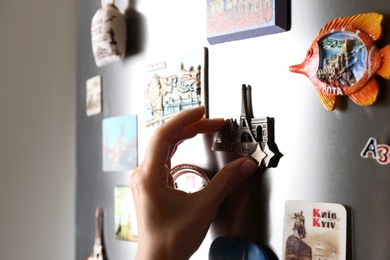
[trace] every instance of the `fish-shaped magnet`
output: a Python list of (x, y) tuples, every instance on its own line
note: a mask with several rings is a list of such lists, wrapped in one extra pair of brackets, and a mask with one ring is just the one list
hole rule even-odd
[(377, 99), (379, 92), (379, 87), (376, 77), (378, 75), (386, 79), (390, 79), (390, 44), (379, 50), (374, 44), (382, 37), (382, 29), (383, 15), (376, 13), (366, 13), (364, 14), (359, 14), (349, 17), (343, 17), (335, 19), (327, 23), (319, 32), (308, 51), (304, 60), (301, 64), (290, 66), (290, 71), (296, 73), (300, 73), (307, 76), (313, 83), (316, 89), (319, 100), (326, 109), (331, 111), (336, 108), (337, 96), (348, 96), (352, 101), (361, 106), (368, 106), (373, 104)]

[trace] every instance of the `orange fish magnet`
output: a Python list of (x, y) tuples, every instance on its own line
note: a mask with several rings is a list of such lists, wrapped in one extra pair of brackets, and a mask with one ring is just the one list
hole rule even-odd
[(382, 27), (383, 15), (376, 13), (366, 13), (344, 18), (337, 18), (327, 23), (319, 32), (316, 38), (307, 52), (305, 59), (301, 64), (290, 66), (290, 72), (300, 73), (307, 76), (314, 84), (319, 99), (323, 106), (328, 110), (333, 110), (336, 106), (336, 101), (338, 96), (349, 96), (352, 101), (361, 106), (368, 106), (374, 103), (379, 93), (379, 86), (375, 76), (379, 75), (386, 79), (390, 79), (390, 44), (380, 50), (374, 45), (382, 36)]

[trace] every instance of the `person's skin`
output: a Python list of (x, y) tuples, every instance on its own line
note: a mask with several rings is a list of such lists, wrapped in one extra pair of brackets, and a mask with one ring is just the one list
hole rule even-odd
[(232, 161), (220, 170), (205, 188), (195, 193), (186, 193), (173, 188), (173, 181), (170, 172), (170, 161), (178, 145), (186, 139), (192, 138), (199, 133), (206, 133), (215, 132), (221, 129), (225, 123), (223, 119), (207, 119), (203, 117), (205, 111), (203, 106), (182, 112), (157, 129), (150, 141), (144, 159), (131, 176), (130, 181), (136, 212), (138, 225), (138, 247), (135, 259), (142, 260), (168, 259), (177, 260), (188, 259), (200, 246), (223, 201), (234, 189), (248, 178), (258, 167), (252, 159), (242, 158)]

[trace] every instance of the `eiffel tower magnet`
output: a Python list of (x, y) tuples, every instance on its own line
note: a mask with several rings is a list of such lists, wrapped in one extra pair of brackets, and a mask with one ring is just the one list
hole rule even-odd
[(261, 118), (255, 118), (253, 114), (251, 86), (243, 84), (242, 87), (242, 96), (241, 115), (238, 124), (237, 120), (229, 119), (225, 120), (226, 124), (219, 132), (215, 142), (212, 146), (212, 151), (226, 151), (233, 152), (239, 156), (252, 158), (257, 161), (259, 166), (263, 165), (266, 167), (276, 167), (280, 159), (283, 155), (280, 153), (274, 140), (274, 119), (269, 117)]

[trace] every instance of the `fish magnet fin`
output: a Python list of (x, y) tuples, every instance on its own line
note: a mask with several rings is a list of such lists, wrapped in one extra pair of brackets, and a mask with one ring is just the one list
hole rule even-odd
[(382, 36), (382, 27), (383, 15), (381, 14), (372, 12), (372, 13), (359, 14), (345, 18), (343, 17), (337, 18), (327, 23), (320, 31), (318, 35), (322, 33), (327, 33), (337, 28), (353, 28), (358, 29), (368, 34), (375, 41), (379, 40)]
[(390, 45), (386, 45), (382, 50), (381, 48), (380, 53), (382, 57), (382, 63), (381, 67), (378, 71), (378, 75), (379, 75), (384, 78), (389, 80), (390, 78)]
[(326, 95), (321, 92), (322, 91), (317, 91), (317, 94), (318, 98), (322, 104), (326, 109), (330, 111), (334, 110), (334, 109), (336, 105), (336, 96), (334, 95)]
[(376, 80), (377, 79), (373, 78), (369, 80), (369, 81), (362, 89), (355, 93), (350, 95), (349, 96), (352, 101), (361, 106), (368, 106), (373, 104), (376, 100), (379, 93), (379, 85)]

